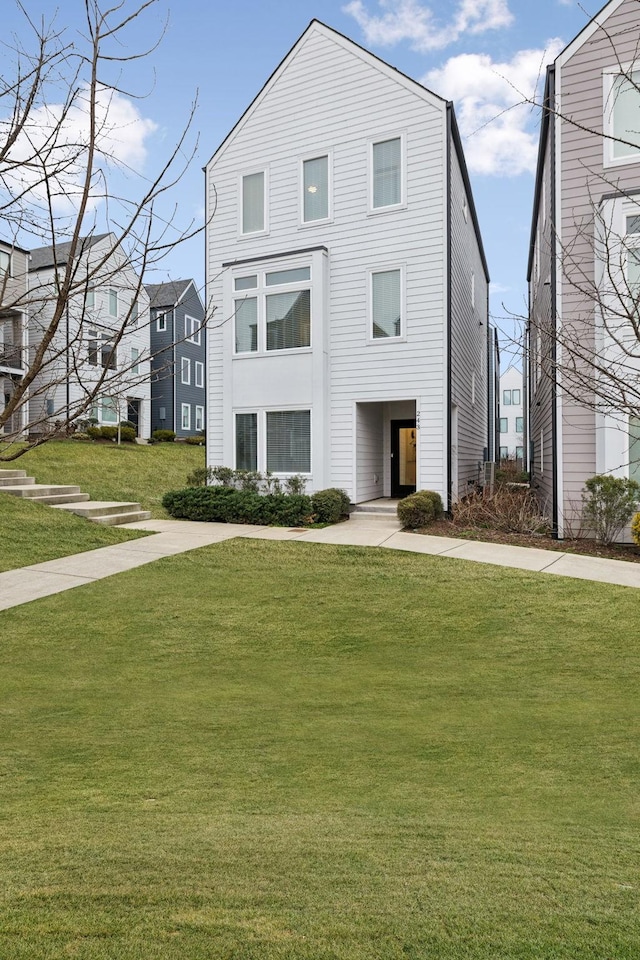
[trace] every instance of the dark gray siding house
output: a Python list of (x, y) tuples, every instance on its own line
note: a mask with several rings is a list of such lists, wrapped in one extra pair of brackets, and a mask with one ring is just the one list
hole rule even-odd
[(206, 332), (204, 324), (205, 313), (203, 303), (192, 279), (145, 285), (150, 299), (151, 371), (151, 430), (165, 429), (174, 430), (178, 438), (195, 435), (205, 430), (206, 416), (205, 366), (206, 360)]

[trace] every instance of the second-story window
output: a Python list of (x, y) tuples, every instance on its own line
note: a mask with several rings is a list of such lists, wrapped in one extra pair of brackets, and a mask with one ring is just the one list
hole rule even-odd
[(401, 204), (403, 200), (402, 191), (402, 140), (399, 136), (388, 140), (372, 143), (371, 148), (371, 206), (374, 210)]
[(636, 158), (640, 152), (640, 132), (638, 128), (638, 115), (640, 107), (640, 70), (629, 71), (618, 75), (613, 78), (610, 96), (610, 134), (612, 138), (611, 147), (611, 157), (612, 161)]
[(259, 353), (311, 347), (311, 266), (296, 268), (266, 271), (234, 278), (234, 288), (235, 350), (236, 354)]
[(401, 337), (403, 332), (402, 313), (402, 272), (399, 268), (371, 273), (371, 336), (374, 340)]
[(201, 325), (197, 319), (188, 315), (185, 315), (185, 335), (187, 340), (195, 344), (199, 345), (201, 341)]
[(11, 255), (8, 251), (0, 250), (0, 278), (4, 278), (6, 276), (11, 276)]
[(118, 291), (113, 288), (109, 288), (109, 315), (113, 317), (118, 317)]
[(260, 171), (242, 177), (241, 220), (241, 234), (248, 234), (264, 232), (266, 228), (265, 203), (265, 171)]
[(303, 222), (306, 223), (329, 218), (329, 157), (325, 155), (303, 161)]

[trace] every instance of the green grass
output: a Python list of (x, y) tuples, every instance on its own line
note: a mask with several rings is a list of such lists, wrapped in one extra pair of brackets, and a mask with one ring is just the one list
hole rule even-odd
[(51, 441), (29, 452), (16, 461), (1, 465), (8, 468), (25, 469), (28, 474), (34, 475), (38, 483), (63, 484), (68, 483), (77, 484), (95, 500), (133, 501), (138, 502), (155, 517), (167, 517), (160, 501), (166, 491), (186, 487), (186, 476), (196, 468), (205, 464), (204, 447), (165, 443), (153, 445), (84, 443), (77, 441)]
[(18, 960), (75, 957), (85, 960), (357, 960), (470, 960), (636, 960), (640, 953), (638, 793), (638, 592), (627, 589), (381, 550), (237, 540), (193, 552), (0, 614), (0, 956)]
[(0, 526), (1, 534), (0, 567), (1, 572), (121, 542), (143, 536), (142, 532), (101, 526), (76, 516), (0, 492)]

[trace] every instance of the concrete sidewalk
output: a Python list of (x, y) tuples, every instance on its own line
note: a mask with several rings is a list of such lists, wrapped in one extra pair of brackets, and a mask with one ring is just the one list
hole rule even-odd
[(126, 528), (150, 531), (155, 535), (38, 564), (0, 574), (0, 610), (5, 609), (108, 577), (114, 574), (206, 545), (238, 537), (286, 541), (301, 541), (361, 546), (371, 546), (466, 560), (562, 576), (640, 588), (640, 564), (538, 549), (431, 536), (402, 532), (396, 518), (376, 515), (354, 514), (348, 522), (318, 530), (165, 520), (149, 520), (128, 524)]

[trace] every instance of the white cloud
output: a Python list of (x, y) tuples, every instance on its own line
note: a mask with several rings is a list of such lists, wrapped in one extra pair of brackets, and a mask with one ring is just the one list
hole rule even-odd
[(461, 133), (465, 142), (465, 154), (470, 171), (481, 174), (512, 176), (536, 170), (539, 110), (531, 105), (531, 101), (539, 102), (544, 82), (544, 69), (557, 55), (564, 45), (558, 38), (549, 41), (546, 48), (518, 51), (510, 61), (496, 62), (488, 54), (466, 54), (451, 58), (440, 68), (432, 70), (421, 81), (436, 93), (454, 102)]
[[(82, 187), (90, 137), (89, 104), (87, 87), (80, 89), (66, 114), (62, 104), (42, 105), (33, 110), (26, 128), (13, 146), (9, 159), (0, 170), (3, 186), (16, 193), (28, 192), (25, 202), (42, 202), (47, 195), (41, 179), (48, 175), (54, 210), (57, 214), (72, 215)], [(103, 170), (102, 176), (95, 176), (90, 204), (93, 209), (105, 194), (107, 176), (117, 170), (140, 175), (147, 159), (147, 140), (158, 128), (152, 120), (144, 118), (132, 100), (101, 86), (96, 95), (96, 168)], [(10, 119), (0, 120), (0, 140), (4, 139), (10, 128)]]
[(342, 10), (353, 16), (363, 31), (368, 44), (378, 46), (392, 46), (404, 40), (409, 40), (412, 49), (422, 52), (443, 48), (459, 39), (465, 33), (478, 34), (493, 29), (503, 28), (511, 24), (513, 17), (508, 6), (508, 0), (458, 0), (451, 19), (444, 24), (436, 19), (431, 8), (415, 0), (379, 0), (380, 15), (370, 14), (362, 0), (352, 0)]

